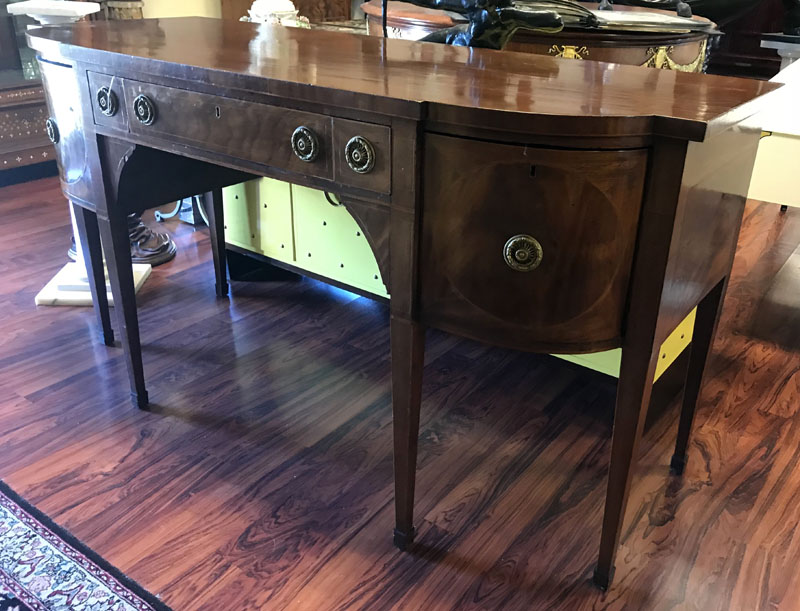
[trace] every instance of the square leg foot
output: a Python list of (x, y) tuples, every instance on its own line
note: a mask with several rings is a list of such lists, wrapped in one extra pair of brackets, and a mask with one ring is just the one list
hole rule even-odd
[(599, 568), (595, 568), (593, 575), (593, 582), (597, 587), (603, 591), (607, 591), (613, 579), (615, 571), (614, 567), (607, 573), (601, 572)]
[(395, 546), (402, 551), (405, 551), (413, 542), (415, 535), (415, 530), (412, 526), (410, 532), (404, 532), (397, 529), (394, 530), (394, 534), (393, 541)]
[(229, 286), (227, 282), (221, 286), (217, 284), (215, 286), (216, 296), (220, 298), (228, 297), (229, 291)]
[(144, 390), (141, 394), (139, 393), (131, 392), (131, 400), (135, 407), (142, 410), (146, 410), (149, 405), (149, 400), (148, 393)]
[(106, 333), (102, 333), (102, 337), (104, 345), (111, 347), (115, 346), (115, 336), (113, 330), (110, 330)]
[(685, 455), (681, 456), (673, 455), (670, 462), (670, 472), (676, 475), (682, 475), (684, 471), (687, 461), (687, 456)]

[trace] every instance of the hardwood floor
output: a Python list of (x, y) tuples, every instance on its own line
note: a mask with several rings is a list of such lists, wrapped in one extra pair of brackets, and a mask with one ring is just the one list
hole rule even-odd
[(64, 262), (69, 233), (67, 208), (54, 178), (0, 189), (0, 478), (177, 611), (209, 609), (447, 609), (562, 610), (633, 609), (800, 609), (800, 413), (800, 254), (800, 211), (751, 202), (747, 208), (737, 257), (683, 480), (667, 475), (678, 413), (672, 408), (650, 426), (633, 489), (614, 585), (605, 595), (589, 584), (598, 544), (610, 444), (613, 384), (607, 379), (549, 357), (499, 350), (439, 333), (428, 333), (417, 489), (418, 542), (410, 553), (397, 552), (390, 541), (393, 526), (388, 321), (386, 307), (314, 281), (232, 284), (232, 299), (217, 300), (207, 232), (171, 223), (180, 250), (174, 262), (156, 269), (138, 297), (145, 364), (154, 411), (142, 412), (130, 407), (122, 351), (101, 345), (91, 308), (34, 307), (33, 296)]

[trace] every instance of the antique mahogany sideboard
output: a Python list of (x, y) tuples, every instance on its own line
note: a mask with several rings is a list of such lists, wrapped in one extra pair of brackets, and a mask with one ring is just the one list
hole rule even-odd
[[(126, 222), (127, 212), (143, 200), (157, 205), (200, 192), (207, 193), (218, 295), (227, 295), (221, 188), (260, 175), (333, 192), (358, 222), (373, 249), (390, 296), (396, 516), (395, 544), (404, 549), (415, 537), (412, 519), (425, 329), (430, 326), (500, 346), (538, 352), (579, 353), (622, 347), (606, 505), (595, 582), (605, 588), (610, 582), (635, 458), (662, 340), (696, 307), (697, 312), (673, 469), (682, 471), (696, 401), (732, 262), (759, 131), (740, 124), (764, 102), (756, 98), (776, 87), (770, 83), (537, 56), (208, 19), (193, 18), (81, 24), (30, 31), (28, 40), (39, 56), (51, 116), (47, 128), (57, 148), (64, 194), (74, 203), (93, 287), (102, 287), (102, 237), (134, 402), (143, 409), (147, 404)], [(95, 305), (106, 343), (114, 342), (104, 290), (95, 291)]]

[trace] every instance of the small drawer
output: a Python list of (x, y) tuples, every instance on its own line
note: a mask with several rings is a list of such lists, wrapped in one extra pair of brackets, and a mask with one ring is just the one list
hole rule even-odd
[(128, 131), (127, 105), (125, 99), (123, 79), (118, 77), (89, 71), (88, 74), (89, 91), (92, 104), (93, 115), (95, 124)]
[(502, 144), (427, 134), (425, 148), (426, 165), (441, 171), (425, 173), (420, 264), (422, 317), (426, 324), (490, 343), (534, 351), (568, 353), (612, 348), (620, 344), (647, 163), (647, 150), (562, 150)]
[(386, 126), (335, 118), (333, 143), (335, 152), (335, 180), (347, 185), (387, 194), (391, 192), (391, 129)]
[(203, 149), (305, 175), (329, 179), (333, 178), (331, 118), (321, 115), (134, 81), (125, 80), (125, 95), (128, 105), (130, 132), (152, 137), (168, 136), (170, 141), (196, 146)]

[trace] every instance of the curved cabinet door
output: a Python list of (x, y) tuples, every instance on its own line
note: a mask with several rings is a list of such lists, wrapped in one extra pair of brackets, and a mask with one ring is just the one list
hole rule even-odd
[(425, 146), (425, 167), (439, 169), (425, 174), (420, 267), (421, 287), (421, 317), (426, 324), (486, 342), (525, 350), (568, 353), (595, 351), (619, 346), (647, 163), (646, 149), (617, 151), (567, 150), (500, 144), (428, 134)]
[[(54, 145), (61, 178), (72, 195), (86, 199), (92, 189), (87, 171), (87, 150), (83, 132), (82, 101), (80, 83), (75, 76), (73, 67), (48, 62), (40, 62), (40, 69), (45, 92), (47, 97), (50, 115), (49, 120), (52, 127), (49, 134)], [(50, 95), (53, 91), (58, 91), (58, 96)]]

